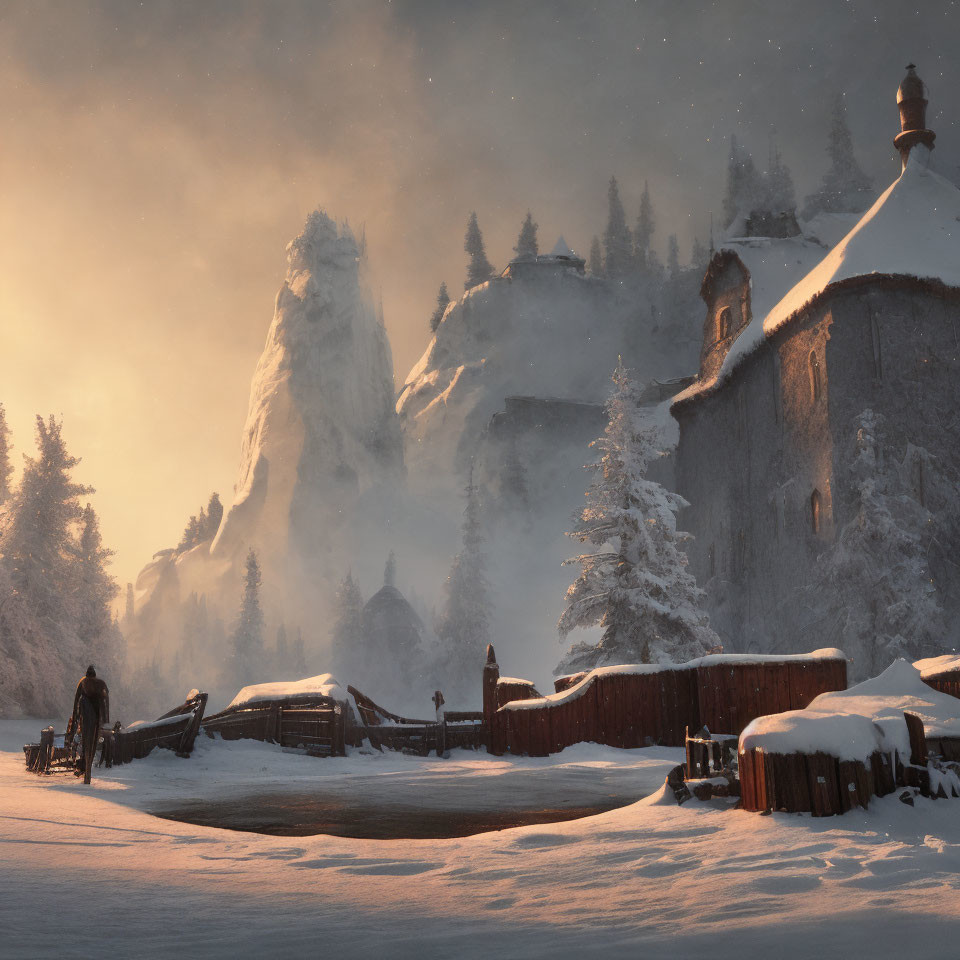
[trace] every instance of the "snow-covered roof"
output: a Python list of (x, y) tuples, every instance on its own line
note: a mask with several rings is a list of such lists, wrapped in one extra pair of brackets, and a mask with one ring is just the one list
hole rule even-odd
[(933, 677), (942, 674), (960, 671), (960, 655), (954, 654), (948, 654), (937, 657), (918, 660), (913, 664), (923, 678)]
[(897, 660), (880, 675), (848, 689), (820, 694), (805, 709), (757, 718), (743, 732), (739, 743), (742, 750), (760, 746), (767, 752), (784, 753), (823, 751), (841, 759), (866, 760), (875, 749), (897, 749), (903, 757), (908, 757), (910, 750), (909, 737), (903, 714), (907, 711), (921, 716), (927, 737), (960, 737), (960, 700), (935, 690), (924, 683), (918, 670), (904, 660)]
[[(696, 382), (673, 399), (677, 403), (708, 392), (727, 379), (740, 362), (783, 325), (836, 284), (862, 276), (894, 276), (936, 280), (948, 286), (960, 287), (960, 189), (929, 167), (930, 151), (923, 144), (913, 147), (902, 175), (889, 187), (825, 257), (822, 244), (829, 244), (846, 216), (814, 218), (806, 227), (807, 237), (819, 239), (756, 240), (757, 245), (769, 244), (773, 248), (765, 259), (756, 260), (757, 275), (748, 260), (750, 240), (727, 240), (723, 248), (737, 252), (751, 274), (752, 319), (731, 347), (717, 376)], [(790, 268), (787, 250), (797, 250), (796, 265), (804, 267), (784, 296), (776, 286)], [(819, 251), (819, 255), (807, 261), (806, 256)], [(778, 296), (770, 303), (767, 299), (771, 292)], [(792, 245), (781, 251), (778, 246), (783, 244)]]
[(911, 151), (903, 173), (878, 199), (840, 243), (775, 305), (764, 321), (764, 332), (768, 336), (831, 286), (845, 280), (868, 275), (902, 276), (937, 280), (949, 286), (960, 286), (960, 190), (950, 181), (929, 168), (930, 150), (918, 144)]
[(550, 253), (550, 256), (555, 257), (559, 257), (576, 258), (576, 253), (570, 249), (562, 235), (558, 237), (558, 238), (553, 248)]
[(330, 673), (326, 673), (296, 681), (281, 681), (249, 685), (241, 689), (228, 706), (227, 710), (256, 702), (283, 700), (299, 696), (318, 696), (328, 697), (338, 700), (346, 700), (347, 692)]

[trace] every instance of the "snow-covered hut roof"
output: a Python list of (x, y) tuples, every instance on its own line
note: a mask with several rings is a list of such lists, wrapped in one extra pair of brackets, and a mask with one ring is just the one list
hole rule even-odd
[[(811, 261), (787, 292), (772, 303), (765, 303), (749, 263), (744, 262), (751, 274), (752, 319), (730, 349), (716, 378), (696, 382), (674, 399), (675, 404), (708, 392), (724, 381), (748, 354), (803, 310), (839, 284), (867, 276), (901, 277), (934, 281), (953, 287), (960, 287), (960, 189), (929, 167), (930, 150), (919, 144), (912, 149), (902, 174), (827, 254), (811, 240), (757, 241), (761, 244), (811, 244), (811, 251), (819, 249), (821, 259)], [(776, 269), (759, 273), (769, 281), (768, 289), (774, 289), (776, 278), (784, 273)], [(725, 243), (740, 256), (748, 241), (739, 240)], [(782, 252), (777, 249), (766, 258), (776, 264)]]
[(562, 235), (560, 235), (550, 253), (551, 257), (577, 258), (576, 253), (570, 249)]
[(283, 700), (299, 696), (306, 697), (327, 697), (342, 701), (347, 699), (347, 692), (330, 673), (326, 673), (316, 676), (295, 681), (284, 681), (256, 684), (243, 687), (228, 705), (227, 710), (256, 702)]

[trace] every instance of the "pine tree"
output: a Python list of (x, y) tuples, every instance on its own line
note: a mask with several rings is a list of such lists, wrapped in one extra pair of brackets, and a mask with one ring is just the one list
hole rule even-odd
[(784, 162), (778, 147), (771, 141), (769, 161), (765, 179), (766, 190), (765, 203), (766, 211), (773, 216), (794, 213), (796, 206), (795, 192), (791, 174)]
[(519, 259), (535, 259), (539, 252), (537, 234), (538, 225), (532, 220), (532, 215), (529, 210), (522, 225), (514, 251)]
[(38, 454), (36, 459), (27, 459), (19, 488), (13, 500), (9, 525), (4, 538), (4, 551), (14, 588), (25, 598), (36, 615), (49, 625), (63, 626), (72, 619), (68, 614), (73, 554), (72, 526), (81, 516), (79, 497), (93, 492), (92, 488), (72, 482), (70, 472), (81, 462), (68, 454), (61, 433), (62, 425), (51, 415), (46, 423), (41, 416), (36, 417)]
[(762, 206), (765, 187), (749, 153), (741, 150), (735, 136), (731, 135), (727, 175), (726, 190), (723, 202), (723, 228), (728, 229), (739, 216), (748, 217)]
[(120, 588), (106, 570), (106, 566), (115, 553), (103, 546), (97, 515), (89, 503), (81, 511), (79, 536), (75, 549), (74, 563), (75, 567), (74, 582), (76, 609), (76, 630), (81, 643), (90, 649), (92, 659), (101, 658), (105, 647), (109, 647), (110, 629), (112, 625), (111, 603)]
[(607, 405), (609, 421), (604, 436), (593, 442), (602, 455), (586, 503), (571, 537), (591, 545), (591, 551), (564, 562), (580, 564), (581, 574), (567, 592), (567, 605), (557, 625), (563, 638), (577, 627), (601, 626), (605, 630), (598, 645), (576, 644), (558, 668), (563, 673), (604, 665), (637, 662), (682, 662), (701, 655), (720, 644), (701, 608), (703, 594), (690, 574), (682, 546), (689, 536), (676, 530), (676, 514), (686, 501), (645, 477), (649, 464), (659, 456), (657, 429), (639, 420), (639, 388), (619, 362), (612, 379), (616, 387)]
[(838, 96), (834, 104), (828, 140), (827, 152), (830, 159), (830, 166), (823, 178), (819, 189), (806, 198), (802, 214), (806, 220), (821, 212), (836, 213), (861, 213), (867, 210), (873, 198), (873, 187), (871, 179), (864, 173), (854, 154), (852, 137), (847, 122), (842, 96)]
[(384, 578), (384, 586), (396, 587), (396, 582), (397, 566), (395, 552), (391, 550), (385, 563)]
[(645, 180), (636, 228), (634, 233), (635, 255), (638, 265), (642, 268), (648, 264), (652, 239), (655, 229), (655, 217), (647, 183)]
[(442, 320), (450, 299), (445, 282), (442, 282), (437, 295), (437, 305), (431, 317), (430, 322), (431, 333), (435, 334)]
[(308, 668), (306, 663), (304, 642), (301, 629), (298, 626), (297, 635), (293, 643), (291, 653), (291, 669), (295, 677), (302, 678), (308, 676)]
[(464, 249), (470, 258), (465, 289), (469, 289), (490, 279), (493, 273), (493, 268), (486, 256), (482, 235), (479, 227), (476, 213), (472, 212), (469, 218), (464, 244)]
[(244, 587), (239, 615), (232, 635), (232, 663), (235, 683), (241, 686), (254, 682), (263, 666), (264, 644), (263, 634), (264, 619), (260, 603), (260, 590), (262, 582), (261, 570), (255, 550), (251, 548), (247, 555), (245, 566)]
[(675, 234), (671, 234), (668, 238), (667, 269), (670, 280), (676, 280), (680, 275), (679, 252), (679, 246), (677, 238)]
[(210, 496), (206, 509), (206, 520), (205, 527), (202, 532), (202, 540), (212, 540), (216, 535), (219, 529), (223, 516), (223, 507), (217, 492), (213, 492)]
[(606, 274), (610, 279), (621, 280), (631, 272), (633, 264), (633, 246), (631, 234), (626, 222), (626, 215), (620, 196), (616, 178), (612, 176), (608, 188), (608, 222), (604, 234), (605, 268)]
[(461, 550), (454, 560), (445, 585), (447, 598), (445, 609), (437, 628), (437, 634), (441, 647), (441, 669), (446, 687), (455, 698), (473, 697), (489, 639), (490, 591), (485, 575), (485, 558), (482, 550), (481, 511), (479, 492), (473, 481), (473, 473), (471, 469), (466, 491)]
[(590, 273), (595, 276), (600, 277), (604, 275), (603, 258), (601, 245), (597, 236), (594, 236), (591, 243), (588, 268)]
[(11, 433), (7, 425), (4, 405), (0, 402), (0, 507), (11, 497), (10, 479), (12, 475), (13, 469), (10, 459), (10, 445), (9, 438)]
[(691, 268), (696, 269), (701, 275), (705, 270), (709, 261), (709, 252), (698, 236), (693, 241), (691, 252)]
[(367, 665), (362, 662), (364, 655), (363, 599), (357, 582), (349, 571), (337, 590), (336, 598), (335, 617), (331, 637), (331, 641), (334, 669), (340, 680), (344, 683), (356, 682), (358, 673), (366, 672)]
[[(809, 606), (815, 610), (825, 608), (826, 642), (840, 645), (853, 660), (852, 675), (859, 680), (875, 676), (899, 656), (909, 660), (946, 653), (939, 640), (946, 634), (944, 618), (929, 564), (929, 540), (934, 519), (904, 481), (902, 467), (888, 453), (884, 464), (884, 418), (867, 409), (857, 418), (855, 450), (848, 469), (850, 482), (856, 491), (853, 518), (839, 530), (836, 540), (816, 561), (817, 576), (809, 592)], [(934, 472), (927, 457), (928, 484)], [(955, 499), (955, 487), (949, 486), (950, 498)], [(924, 454), (914, 448), (914, 456)]]
[(126, 585), (124, 618), (124, 624), (128, 627), (133, 624), (135, 617), (135, 609), (133, 583), (128, 582)]
[(511, 437), (506, 448), (500, 473), (499, 488), (501, 502), (509, 509), (525, 511), (529, 508), (529, 493), (525, 468), (521, 459), (515, 437)]

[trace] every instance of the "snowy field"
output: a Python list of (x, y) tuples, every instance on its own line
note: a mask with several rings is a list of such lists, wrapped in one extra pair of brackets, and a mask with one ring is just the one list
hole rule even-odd
[(257, 789), (382, 792), (399, 797), (421, 794), (437, 807), (467, 791), (472, 803), (509, 805), (518, 789), (551, 800), (655, 789), (680, 752), (667, 750), (620, 751), (584, 744), (549, 759), (516, 761), (457, 751), (449, 761), (398, 756), (313, 760), (258, 744), (215, 744), (202, 739), (196, 756), (185, 762), (164, 751), (100, 776), (89, 789), (70, 777), (38, 778), (25, 772), (20, 746), (41, 728), (37, 720), (0, 722), (0, 957), (190, 958), (339, 956), (344, 958), (723, 957), (957, 957), (960, 938), (960, 801), (919, 801), (912, 809), (891, 796), (842, 818), (816, 820), (804, 815), (760, 816), (693, 801), (679, 808), (657, 795), (593, 817), (443, 840), (362, 840), (331, 836), (281, 837), (195, 826), (154, 817), (144, 811), (181, 796), (212, 800)]

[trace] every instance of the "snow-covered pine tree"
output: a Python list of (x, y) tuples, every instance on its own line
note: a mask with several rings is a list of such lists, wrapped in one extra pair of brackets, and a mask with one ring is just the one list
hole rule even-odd
[(794, 213), (796, 206), (795, 192), (791, 173), (782, 158), (781, 152), (775, 142), (771, 139), (768, 167), (765, 178), (765, 210), (774, 216)]
[(336, 595), (335, 616), (331, 636), (331, 647), (335, 675), (344, 683), (353, 683), (357, 681), (357, 673), (365, 673), (366, 665), (362, 662), (364, 657), (363, 600), (358, 583), (350, 571), (340, 584)]
[(299, 678), (305, 678), (308, 674), (308, 670), (305, 657), (305, 647), (301, 628), (298, 627), (296, 637), (292, 645), (291, 652), (291, 669), (294, 677)]
[(633, 252), (633, 240), (626, 222), (626, 215), (619, 193), (618, 185), (615, 177), (611, 176), (608, 187), (608, 220), (604, 235), (604, 265), (606, 277), (619, 281), (631, 273), (634, 261)]
[(177, 552), (184, 552), (190, 549), (198, 543), (199, 543), (202, 531), (200, 518), (196, 515), (191, 515), (182, 535), (177, 547)]
[(531, 212), (528, 211), (520, 231), (517, 243), (514, 250), (518, 258), (525, 259), (535, 259), (539, 252), (537, 234), (538, 225), (533, 221)]
[(694, 237), (691, 252), (691, 269), (695, 269), (701, 276), (706, 269), (710, 258), (708, 249), (698, 237)]
[(126, 585), (125, 598), (124, 619), (124, 623), (127, 628), (134, 622), (135, 616), (135, 609), (133, 583), (128, 582)]
[(647, 182), (645, 181), (640, 203), (639, 213), (636, 227), (634, 233), (635, 255), (638, 266), (642, 269), (646, 267), (650, 258), (652, 238), (655, 230), (655, 216), (650, 196)]
[(436, 333), (446, 310), (447, 306), (450, 302), (450, 298), (448, 292), (445, 282), (441, 282), (436, 301), (436, 307), (430, 319), (430, 325), (431, 333)]
[(676, 234), (670, 234), (668, 238), (667, 266), (668, 276), (671, 281), (675, 281), (680, 276), (679, 250), (679, 246)]
[(465, 290), (491, 279), (493, 272), (493, 267), (487, 258), (476, 212), (472, 212), (469, 217), (464, 244), (464, 249), (470, 258), (465, 285)]
[(830, 164), (817, 191), (806, 197), (802, 213), (803, 219), (809, 219), (821, 212), (834, 213), (861, 213), (867, 210), (873, 199), (873, 184), (858, 163), (854, 154), (852, 137), (847, 122), (842, 95), (838, 95), (833, 108), (827, 148)]
[(10, 450), (11, 446), (9, 440), (11, 433), (6, 422), (5, 406), (0, 402), (0, 507), (11, 497), (11, 489), (10, 482), (13, 470), (10, 458)]
[(604, 276), (603, 257), (600, 241), (596, 235), (592, 239), (589, 256), (588, 269), (591, 275), (599, 277)]
[(13, 585), (41, 620), (60, 627), (74, 621), (70, 607), (73, 549), (73, 525), (81, 515), (79, 497), (94, 492), (91, 488), (73, 482), (69, 474), (80, 461), (68, 454), (61, 433), (62, 425), (51, 415), (46, 423), (41, 416), (36, 417), (38, 457), (26, 459), (23, 476), (11, 507), (9, 524), (4, 537), (4, 552)]
[(485, 559), (482, 548), (483, 542), (479, 491), (473, 480), (472, 467), (465, 491), (466, 499), (462, 529), (461, 550), (454, 559), (445, 585), (446, 605), (436, 631), (440, 646), (440, 669), (448, 702), (454, 700), (475, 699), (489, 636), (489, 627), (491, 610), (490, 589), (485, 574)]
[(580, 575), (567, 591), (567, 604), (558, 624), (562, 638), (578, 627), (602, 626), (605, 632), (597, 645), (575, 644), (556, 670), (563, 674), (603, 665), (643, 662), (661, 663), (684, 662), (720, 645), (701, 607), (703, 595), (689, 571), (682, 545), (690, 537), (676, 529), (676, 514), (686, 501), (645, 476), (650, 463), (661, 455), (659, 429), (641, 420), (638, 386), (619, 362), (613, 376), (614, 390), (607, 404), (608, 424), (604, 435), (593, 443), (601, 455), (585, 506), (571, 536), (592, 549), (564, 563), (581, 565)]
[(97, 664), (105, 676), (118, 676), (121, 659), (120, 636), (113, 623), (111, 605), (119, 590), (117, 583), (105, 568), (115, 553), (103, 546), (97, 514), (88, 502), (81, 512), (79, 536), (74, 549), (73, 576), (76, 633), (80, 642), (89, 652), (89, 659)]
[(833, 545), (818, 558), (816, 580), (809, 590), (809, 606), (815, 610), (824, 609), (826, 630), (825, 642), (833, 642), (852, 658), (851, 677), (859, 680), (877, 675), (899, 656), (911, 660), (947, 652), (941, 646), (945, 631), (944, 617), (928, 562), (928, 544), (933, 518), (904, 481), (900, 465), (885, 450), (883, 418), (868, 408), (856, 419), (856, 446), (849, 470), (850, 480), (856, 491), (855, 516), (840, 529)]
[(727, 230), (738, 216), (748, 217), (754, 210), (759, 210), (763, 204), (764, 185), (749, 153), (740, 148), (735, 135), (731, 135), (725, 196), (723, 202), (723, 228)]
[(247, 554), (245, 565), (244, 586), (239, 614), (232, 636), (232, 648), (231, 665), (234, 682), (240, 687), (257, 681), (263, 668), (264, 650), (264, 618), (260, 603), (260, 590), (262, 583), (261, 571), (256, 552), (252, 547)]
[(274, 656), (274, 666), (275, 672), (278, 677), (285, 677), (290, 658), (290, 652), (285, 625), (282, 621), (277, 629)]
[(516, 438), (512, 436), (508, 440), (501, 467), (499, 481), (499, 492), (501, 504), (509, 511), (515, 511), (526, 512), (529, 508), (529, 490), (526, 475), (526, 470), (520, 456)]
[(396, 556), (393, 550), (390, 550), (385, 564), (384, 575), (384, 585), (396, 588), (397, 567)]

